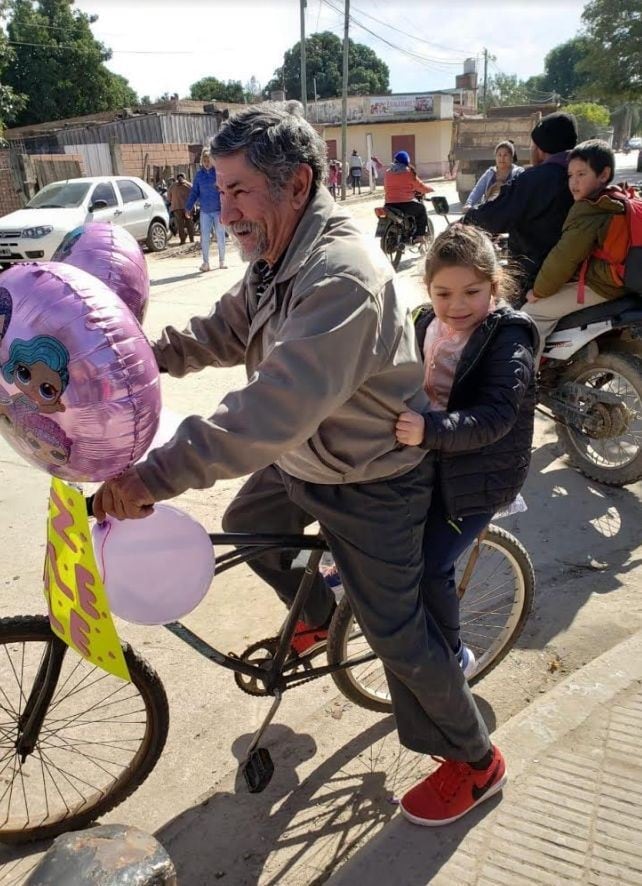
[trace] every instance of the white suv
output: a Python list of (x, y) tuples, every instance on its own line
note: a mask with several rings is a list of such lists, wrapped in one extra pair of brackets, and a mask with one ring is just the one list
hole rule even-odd
[(72, 179), (51, 183), (43, 187), (25, 208), (0, 218), (0, 265), (9, 265), (20, 261), (49, 260), (66, 235), (76, 227), (90, 221), (112, 222), (123, 226), (139, 241), (145, 243), (151, 251), (162, 251), (167, 243), (169, 220), (167, 209), (162, 197), (151, 187), (139, 178), (126, 176), (104, 176), (100, 177)]

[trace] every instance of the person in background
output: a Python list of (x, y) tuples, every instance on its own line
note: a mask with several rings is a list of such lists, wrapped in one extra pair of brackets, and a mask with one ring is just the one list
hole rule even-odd
[(462, 210), (463, 214), (469, 211), (472, 207), (496, 198), (503, 185), (511, 181), (525, 170), (516, 163), (516, 153), (514, 145), (510, 140), (499, 142), (495, 149), (495, 166), (489, 167), (480, 177), (468, 198)]
[(355, 195), (355, 188), (357, 188), (360, 195), (361, 193), (361, 181), (363, 165), (362, 160), (355, 148), (349, 160), (349, 168), (352, 190), (352, 194)]
[(187, 181), (183, 173), (178, 173), (175, 181), (168, 190), (168, 198), (170, 202), (170, 209), (176, 221), (180, 243), (182, 246), (186, 241), (186, 236), (189, 236), (190, 243), (194, 243), (194, 223), (190, 213), (186, 213), (186, 204), (191, 192), (192, 184)]
[(337, 189), (340, 185), (340, 164), (335, 160), (330, 160), (328, 166), (327, 182), (328, 188), (334, 199), (336, 202), (337, 196)]
[[(608, 187), (616, 171), (614, 153), (606, 142), (597, 139), (583, 142), (570, 152), (568, 167), (568, 185), (574, 201), (563, 227), (561, 237), (546, 258), (527, 297), (528, 304), (523, 309), (535, 320), (540, 336), (540, 358), (547, 337), (554, 329), (561, 318), (574, 311), (599, 304), (606, 299), (620, 297), (625, 291), (621, 279), (613, 274), (613, 266), (603, 258), (593, 257), (591, 252), (602, 247), (614, 216), (625, 214), (626, 208), (623, 202), (615, 198)], [(577, 282), (578, 274), (582, 272), (587, 284)]]
[(570, 150), (577, 144), (577, 126), (574, 116), (561, 112), (542, 117), (531, 133), (531, 167), (502, 187), (497, 198), (467, 212), (462, 220), (465, 225), (476, 225), (492, 235), (509, 233), (509, 250), (514, 263), (520, 270), (520, 288), (523, 295), (531, 288), (539, 270), (548, 254), (560, 238), (564, 222), (573, 201), (567, 185), (567, 167)]
[(212, 226), (216, 231), (220, 268), (226, 268), (225, 259), (225, 230), (220, 218), (221, 208), (220, 196), (216, 183), (216, 173), (211, 161), (209, 150), (205, 147), (201, 156), (201, 165), (195, 176), (185, 207), (185, 215), (191, 215), (191, 211), (196, 203), (200, 203), (200, 224), (202, 263), (200, 267), (201, 272), (210, 272), (209, 255)]
[(386, 208), (396, 209), (407, 215), (414, 217), (416, 226), (415, 239), (420, 240), (424, 238), (427, 230), (427, 214), (424, 202), (415, 198), (417, 194), (423, 195), (432, 192), (432, 188), (424, 183), (417, 177), (416, 172), (410, 161), (410, 155), (405, 151), (398, 151), (394, 156), (392, 165), (386, 171), (384, 177), (384, 196)]

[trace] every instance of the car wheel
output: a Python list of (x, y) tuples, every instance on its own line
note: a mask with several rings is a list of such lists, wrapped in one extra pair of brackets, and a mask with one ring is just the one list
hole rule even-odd
[(167, 230), (164, 223), (158, 220), (151, 221), (146, 240), (147, 245), (150, 251), (155, 252), (163, 251), (166, 247), (168, 237)]

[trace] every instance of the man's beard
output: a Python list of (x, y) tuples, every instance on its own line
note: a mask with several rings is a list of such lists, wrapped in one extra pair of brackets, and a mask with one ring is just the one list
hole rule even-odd
[[(265, 255), (268, 249), (267, 233), (262, 225), (256, 222), (251, 222), (244, 221), (240, 222), (231, 223), (228, 227), (240, 249), (242, 261), (254, 261)], [(238, 232), (245, 233), (250, 233), (254, 235), (254, 246), (250, 248), (243, 237), (238, 236)]]

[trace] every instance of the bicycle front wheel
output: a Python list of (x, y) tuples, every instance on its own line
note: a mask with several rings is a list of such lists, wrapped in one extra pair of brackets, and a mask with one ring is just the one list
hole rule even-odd
[[(475, 653), (476, 669), (468, 683), (473, 684), (487, 674), (501, 661), (516, 642), (532, 608), (535, 582), (533, 567), (528, 553), (518, 540), (508, 532), (491, 524), (476, 551), (477, 541), (461, 556), (456, 565), (456, 581), (459, 588), (463, 576), (469, 572), (467, 585), (461, 599), (460, 619), (462, 640)], [(352, 666), (349, 661), (362, 657), (370, 651), (370, 646), (353, 615), (348, 600), (344, 597), (336, 610), (329, 629), (327, 652), (329, 665), (347, 663), (345, 668), (332, 674), (333, 680), (343, 695), (355, 704), (370, 710), (388, 713), (393, 709), (382, 663), (377, 659)]]
[(23, 762), (15, 749), (21, 730), (21, 717), (50, 644), (55, 640), (46, 616), (25, 616), (0, 619), (0, 842), (21, 843), (53, 837), (65, 831), (82, 828), (123, 801), (147, 778), (163, 750), (169, 723), (168, 703), (162, 683), (153, 669), (126, 644), (122, 647), (132, 680), (131, 684), (97, 668), (70, 650), (65, 656), (62, 670), (33, 752)]

